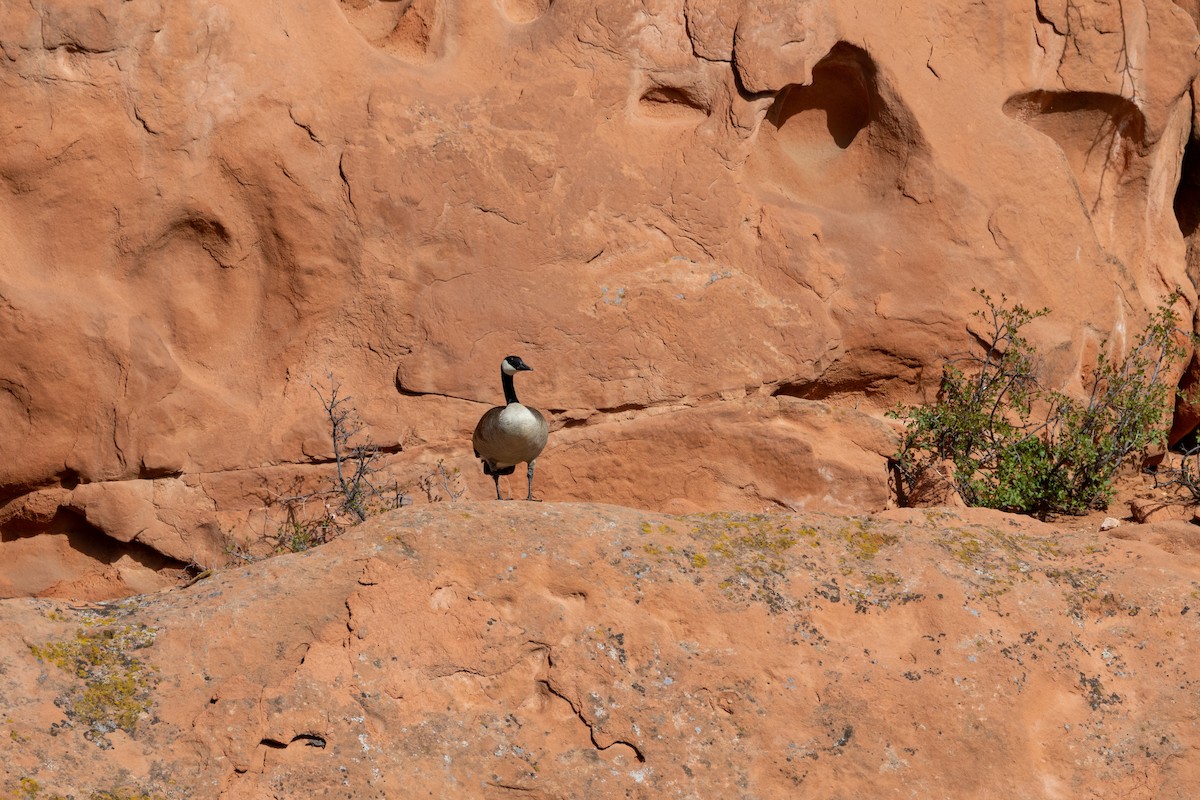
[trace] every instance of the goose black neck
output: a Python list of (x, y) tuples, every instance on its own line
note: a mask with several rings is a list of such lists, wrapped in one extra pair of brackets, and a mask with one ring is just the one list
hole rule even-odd
[(513, 404), (518, 403), (514, 385), (513, 377), (502, 370), (502, 381), (506, 404)]

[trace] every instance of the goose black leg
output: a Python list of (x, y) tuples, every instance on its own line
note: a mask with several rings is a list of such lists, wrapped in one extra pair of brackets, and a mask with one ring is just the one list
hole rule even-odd
[(527, 501), (535, 501), (532, 492), (532, 484), (534, 472), (534, 462), (532, 460), (528, 465), (527, 473), (528, 485)]
[(499, 485), (499, 474), (493, 472), (492, 476), (494, 480), (496, 488), (496, 492), (497, 500), (501, 500), (503, 499), (500, 492)]

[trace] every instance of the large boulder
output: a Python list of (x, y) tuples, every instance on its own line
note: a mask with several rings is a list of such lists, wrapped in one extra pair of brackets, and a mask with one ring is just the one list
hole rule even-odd
[(1191, 799), (1200, 776), (1194, 688), (1200, 676), (1196, 598), (1200, 553), (1194, 526), (1178, 523), (1134, 527), (1139, 542), (977, 510), (929, 509), (856, 516), (712, 513), (675, 518), (603, 505), (490, 503), (429, 505), (377, 518), (324, 547), (209, 576), (189, 588), (88, 607), (40, 598), (0, 601), (0, 732), (6, 743), (0, 790), (10, 796), (195, 798), (324, 797), (875, 797)]

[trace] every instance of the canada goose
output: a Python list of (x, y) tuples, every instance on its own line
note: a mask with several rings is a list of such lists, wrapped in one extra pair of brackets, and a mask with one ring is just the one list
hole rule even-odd
[(513, 474), (518, 463), (527, 462), (528, 493), (527, 500), (533, 501), (532, 488), (535, 460), (547, 444), (549, 424), (536, 409), (519, 404), (512, 377), (518, 372), (532, 370), (520, 357), (509, 355), (501, 363), (502, 382), (506, 405), (491, 408), (480, 419), (474, 431), (472, 440), (475, 456), (482, 460), (484, 474), (493, 476), (496, 486), (497, 500), (502, 499), (499, 487), (499, 476)]

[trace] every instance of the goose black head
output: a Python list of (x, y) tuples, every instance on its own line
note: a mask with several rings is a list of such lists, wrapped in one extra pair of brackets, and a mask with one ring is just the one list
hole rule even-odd
[(519, 356), (511, 355), (505, 358), (502, 362), (502, 372), (510, 376), (519, 371), (532, 371), (532, 367), (528, 366)]

